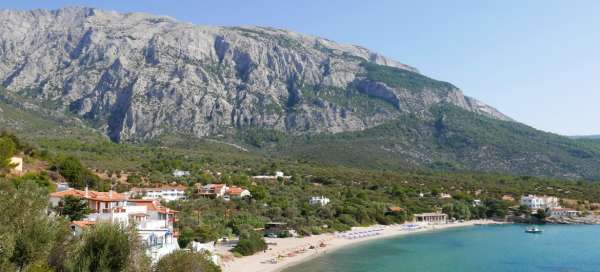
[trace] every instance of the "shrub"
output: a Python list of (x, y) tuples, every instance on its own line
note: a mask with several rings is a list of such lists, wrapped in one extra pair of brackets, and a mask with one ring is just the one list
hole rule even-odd
[(179, 250), (177, 250), (161, 258), (156, 264), (153, 269), (153, 271), (158, 272), (177, 272), (181, 271), (192, 272), (218, 272), (222, 270), (210, 260), (210, 256), (207, 254), (202, 252), (202, 253)]
[(232, 251), (240, 254), (244, 256), (248, 256), (260, 251), (267, 249), (267, 244), (262, 236), (255, 232), (251, 232), (240, 236), (240, 240), (239, 241)]

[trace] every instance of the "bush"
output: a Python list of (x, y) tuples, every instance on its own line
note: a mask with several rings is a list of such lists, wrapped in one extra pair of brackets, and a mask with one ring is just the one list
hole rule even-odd
[(158, 261), (154, 267), (152, 271), (159, 272), (177, 272), (181, 271), (192, 272), (218, 272), (222, 270), (210, 260), (210, 256), (206, 253), (202, 253), (179, 250), (177, 250), (165, 256)]
[(244, 256), (248, 256), (260, 251), (266, 250), (268, 246), (262, 236), (255, 232), (252, 232), (241, 236), (239, 241), (232, 251), (235, 253), (236, 252)]
[(148, 266), (148, 258), (143, 254), (138, 236), (135, 232), (114, 224), (98, 224), (85, 232), (75, 252), (73, 262), (73, 271), (92, 271), (139, 271)]

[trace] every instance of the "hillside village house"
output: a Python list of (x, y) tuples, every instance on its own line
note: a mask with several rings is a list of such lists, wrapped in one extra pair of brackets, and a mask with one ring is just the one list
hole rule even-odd
[(526, 205), (529, 209), (533, 210), (544, 209), (549, 209), (559, 207), (559, 199), (556, 197), (548, 196), (544, 196), (528, 195), (526, 196), (522, 196), (520, 202), (521, 205)]
[(214, 198), (222, 198), (226, 200), (231, 200), (229, 199), (237, 198), (250, 197), (251, 195), (250, 191), (247, 190), (240, 187), (234, 186), (229, 187), (225, 184), (215, 184), (199, 185), (198, 183), (197, 188), (198, 194), (202, 196)]
[(312, 205), (316, 205), (323, 206), (327, 205), (330, 201), (330, 199), (326, 197), (322, 196), (314, 196), (309, 200), (309, 204)]
[(129, 218), (126, 212), (127, 196), (113, 191), (105, 192), (90, 191), (86, 188), (85, 190), (69, 189), (64, 191), (52, 193), (50, 195), (50, 201), (52, 206), (55, 207), (59, 206), (62, 199), (68, 196), (77, 197), (87, 201), (89, 207), (92, 211), (92, 213), (88, 215), (89, 221), (102, 221), (112, 223), (120, 223), (125, 225), (129, 225)]
[(446, 193), (440, 193), (439, 198), (444, 199), (452, 198), (452, 196), (450, 194)]
[(186, 198), (185, 193), (187, 187), (180, 185), (164, 185), (164, 186), (153, 188), (132, 188), (128, 194), (132, 197), (138, 196), (143, 198), (141, 199), (152, 199), (163, 200), (167, 202), (178, 200)]
[(172, 174), (174, 177), (178, 178), (186, 176), (189, 176), (190, 174), (190, 172), (188, 171), (178, 170), (180, 169), (175, 169)]
[(275, 175), (264, 175), (252, 176), (252, 179), (261, 180), (276, 180), (279, 178), (281, 178), (285, 180), (291, 179), (291, 176), (287, 176), (281, 171), (277, 171), (276, 170)]
[(67, 196), (74, 196), (86, 201), (93, 212), (87, 216), (84, 220), (78, 221), (73, 221), (70, 226), (74, 234), (80, 234), (85, 229), (101, 222), (122, 224), (124, 227), (134, 223), (142, 241), (148, 248), (148, 253), (154, 261), (167, 254), (179, 248), (173, 227), (173, 223), (177, 220), (175, 216), (177, 212), (162, 206), (158, 200), (151, 199), (145, 200), (128, 199), (126, 195), (111, 191), (107, 192), (100, 192), (88, 190), (83, 190), (69, 189), (61, 192), (51, 193), (50, 200), (52, 206), (59, 206), (62, 199)]

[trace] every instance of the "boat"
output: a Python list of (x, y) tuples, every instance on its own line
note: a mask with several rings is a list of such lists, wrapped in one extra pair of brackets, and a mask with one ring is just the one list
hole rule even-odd
[(536, 233), (541, 233), (544, 231), (536, 227), (532, 227), (525, 230), (526, 233), (533, 233), (538, 234)]

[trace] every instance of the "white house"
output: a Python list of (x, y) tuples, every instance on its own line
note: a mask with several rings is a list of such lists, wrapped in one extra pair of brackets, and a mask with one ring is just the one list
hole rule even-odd
[(177, 211), (172, 210), (162, 206), (158, 200), (150, 199), (129, 199), (126, 195), (111, 191), (107, 192), (100, 192), (88, 190), (84, 190), (69, 189), (61, 192), (50, 193), (50, 201), (52, 206), (60, 206), (61, 200), (68, 196), (77, 197), (87, 202), (92, 211), (84, 220), (78, 221), (73, 221), (70, 226), (74, 234), (81, 234), (85, 228), (92, 227), (98, 223), (111, 223), (120, 224), (127, 226), (134, 224), (141, 239), (147, 248), (147, 254), (151, 256), (154, 262), (175, 250), (179, 249), (174, 233), (173, 225)]
[(544, 196), (528, 195), (526, 196), (522, 196), (520, 202), (521, 205), (526, 205), (529, 209), (533, 210), (542, 209), (547, 209), (559, 207), (559, 199), (556, 197), (548, 196)]
[(129, 223), (129, 217), (126, 210), (128, 196), (113, 191), (105, 192), (91, 191), (86, 188), (85, 190), (69, 189), (64, 191), (51, 193), (50, 196), (50, 202), (53, 207), (57, 207), (61, 205), (61, 200), (68, 196), (72, 196), (87, 201), (89, 208), (93, 211), (88, 216), (86, 220), (91, 221), (99, 221), (111, 223), (119, 223), (127, 226)]
[(187, 187), (180, 185), (164, 185), (164, 186), (153, 188), (133, 188), (129, 191), (130, 196), (140, 196), (144, 199), (154, 199), (163, 200), (167, 202), (184, 199), (186, 198), (185, 193)]
[(574, 217), (579, 216), (580, 212), (576, 210), (566, 208), (554, 207), (556, 208), (551, 208), (549, 209), (550, 217)]
[(279, 178), (281, 178), (285, 180), (291, 179), (291, 176), (287, 176), (281, 171), (277, 171), (276, 170), (275, 175), (264, 175), (252, 176), (252, 179), (263, 180), (276, 180)]
[(444, 199), (452, 198), (452, 196), (450, 194), (446, 193), (440, 193), (439, 198)]
[(223, 197), (227, 191), (228, 188), (226, 184), (209, 184), (205, 185), (197, 185), (198, 187), (198, 193), (203, 196), (216, 198)]
[(250, 191), (241, 187), (233, 186), (230, 187), (225, 184), (208, 184), (206, 185), (200, 185), (198, 188), (198, 193), (202, 196), (214, 198), (223, 198), (224, 200), (228, 200), (237, 198), (250, 197), (251, 195)]
[(318, 205), (323, 206), (327, 205), (330, 201), (330, 199), (326, 197), (322, 196), (314, 196), (309, 200), (309, 204), (312, 205)]
[(216, 250), (214, 244), (214, 242), (203, 243), (195, 242), (197, 241), (192, 241), (191, 243), (191, 247), (193, 251), (197, 252), (201, 252), (203, 251), (209, 253), (210, 257), (210, 259), (215, 265), (219, 265), (219, 255), (216, 254)]
[(190, 172), (189, 171), (185, 171), (177, 169), (175, 169), (172, 174), (175, 177), (179, 177), (177, 178), (181, 177), (188, 176), (190, 175)]
[(482, 201), (479, 199), (474, 199), (472, 205), (474, 206), (472, 207), (477, 207), (482, 205)]
[(431, 223), (435, 224), (442, 223), (446, 223), (448, 219), (448, 215), (441, 213), (423, 213), (419, 214), (415, 214), (414, 217), (415, 221), (418, 222)]

